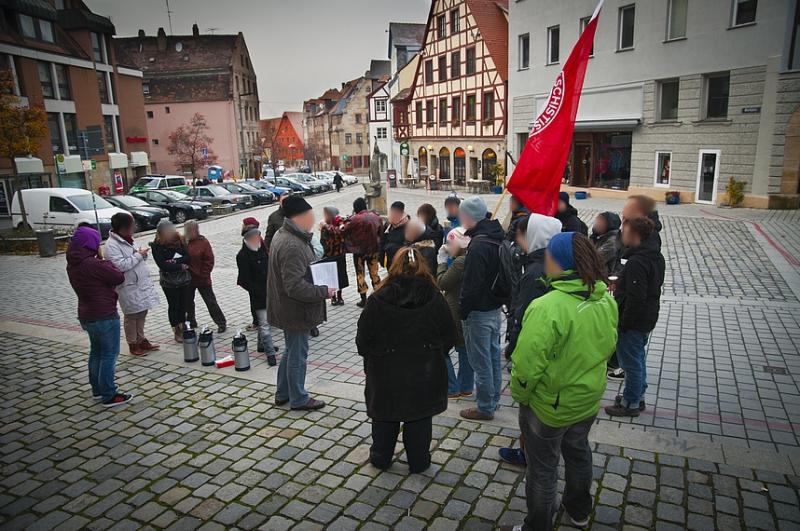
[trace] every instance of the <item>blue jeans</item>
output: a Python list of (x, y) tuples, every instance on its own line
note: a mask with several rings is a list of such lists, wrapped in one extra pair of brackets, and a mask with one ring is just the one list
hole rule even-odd
[(276, 400), (289, 400), (290, 406), (294, 408), (303, 406), (308, 402), (309, 396), (304, 386), (305, 382), (309, 344), (309, 331), (296, 331), (284, 330), (285, 350), (279, 365), (277, 379)]
[(457, 376), (449, 352), (446, 358), (446, 362), (448, 374), (448, 394), (465, 393), (472, 393), (474, 388), (474, 372), (469, 362), (465, 347), (455, 347), (458, 357), (459, 366)]
[(646, 352), (645, 348), (649, 333), (633, 330), (619, 331), (616, 352), (620, 366), (625, 372), (625, 381), (622, 404), (630, 408), (638, 408), (647, 388), (646, 377)]
[(553, 527), (553, 520), (558, 510), (557, 500), (559, 459), (563, 456), (565, 468), (565, 484), (562, 502), (570, 516), (578, 520), (588, 517), (592, 508), (592, 496), (590, 492), (593, 473), (592, 453), (588, 440), (589, 431), (595, 419), (594, 415), (572, 425), (559, 428), (550, 427), (541, 422), (533, 411), (525, 405), (519, 405), (519, 423), (522, 435), (527, 464), (526, 477), (526, 500), (528, 513), (523, 524), (523, 531), (550, 531)]
[(488, 311), (472, 311), (463, 322), (463, 328), (468, 360), (475, 374), (475, 380), (477, 409), (484, 414), (493, 416), (499, 403), (502, 383), (500, 332), (501, 322), (501, 309)]
[(81, 326), (88, 334), (90, 342), (90, 348), (88, 364), (89, 380), (93, 396), (100, 396), (104, 402), (111, 400), (118, 391), (114, 381), (116, 363), (120, 349), (120, 321), (119, 316), (98, 321), (88, 322), (81, 322)]

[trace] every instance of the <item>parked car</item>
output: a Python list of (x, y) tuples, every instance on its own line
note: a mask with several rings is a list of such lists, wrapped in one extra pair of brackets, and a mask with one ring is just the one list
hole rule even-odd
[(312, 173), (312, 177), (326, 184), (330, 185), (331, 189), (333, 189), (333, 174), (329, 172), (317, 172), (313, 174)]
[(274, 194), (276, 198), (280, 197), (285, 192), (291, 191), (291, 189), (287, 187), (286, 188), (277, 186), (274, 184), (274, 179), (270, 180), (263, 179), (265, 180), (246, 180), (247, 184), (259, 189), (268, 191)]
[[(114, 214), (125, 211), (111, 204), (102, 197), (87, 190), (72, 188), (37, 188), (21, 190), (27, 218), (27, 226), (32, 229), (48, 229), (74, 230), (81, 223), (88, 223), (94, 226), (99, 222), (99, 227), (103, 238), (107, 237), (110, 227), (110, 219)], [(15, 227), (24, 228), (19, 201), (20, 194), (19, 190), (13, 197), (11, 210), (12, 214), (12, 223)]]
[(346, 174), (339, 172), (342, 176), (344, 182), (348, 185), (358, 184), (359, 182), (359, 178), (355, 176), (347, 174)]
[(176, 223), (183, 223), (188, 219), (195, 219), (200, 220), (207, 219), (213, 212), (212, 206), (209, 202), (195, 201), (185, 194), (170, 190), (164, 190), (162, 191), (151, 191), (135, 193), (134, 196), (143, 200), (152, 206), (156, 206), (167, 209), (171, 220)]
[(303, 184), (311, 189), (311, 193), (319, 193), (325, 191), (327, 187), (325, 184), (315, 179), (308, 174), (300, 173), (291, 173), (283, 176), (284, 178), (293, 180)]
[(105, 197), (108, 202), (117, 207), (127, 211), (133, 216), (135, 224), (135, 231), (138, 232), (155, 228), (160, 220), (166, 217), (170, 217), (170, 213), (167, 209), (150, 205), (141, 198), (130, 195), (113, 195)]
[(196, 187), (189, 190), (188, 195), (203, 201), (209, 202), (215, 205), (233, 204), (237, 209), (245, 209), (253, 206), (253, 200), (247, 195), (232, 193), (222, 186), (218, 184), (209, 185)]
[(270, 191), (257, 188), (245, 182), (224, 182), (219, 185), (233, 193), (238, 194), (247, 195), (251, 197), (256, 205), (266, 205), (272, 203), (276, 200), (276, 196)]
[(136, 181), (129, 193), (143, 192), (153, 190), (172, 190), (183, 193), (187, 193), (190, 187), (184, 177), (172, 175), (147, 175)]
[(262, 171), (262, 178), (273, 179), (274, 179), (276, 175), (274, 170), (271, 168), (264, 168)]
[(300, 172), (310, 174), (312, 171), (310, 166), (308, 165), (304, 165), (299, 168), (299, 170)]
[(281, 176), (276, 178), (274, 182), (275, 182), (276, 186), (290, 189), (294, 193), (299, 193), (305, 195), (309, 195), (312, 193), (312, 189), (305, 184), (295, 180)]

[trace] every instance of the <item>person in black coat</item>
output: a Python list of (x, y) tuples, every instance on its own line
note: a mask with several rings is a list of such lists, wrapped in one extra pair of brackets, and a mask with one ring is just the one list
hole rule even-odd
[(269, 260), (266, 245), (257, 226), (245, 225), (242, 235), (243, 245), (236, 257), (238, 271), (237, 284), (247, 291), (249, 296), (251, 311), (256, 318), (258, 331), (258, 352), (265, 352), (272, 353), (274, 349), (270, 328), (267, 319), (267, 281)]
[(606, 413), (613, 416), (637, 416), (644, 408), (644, 395), (647, 387), (645, 364), (646, 352), (645, 348), (649, 334), (654, 328), (659, 316), (661, 291), (665, 275), (665, 260), (651, 236), (655, 230), (655, 224), (649, 218), (641, 217), (624, 222), (622, 230), (622, 237), (625, 248), (622, 255), (626, 262), (620, 274), (614, 294), (619, 309), (617, 356), (621, 367), (625, 372), (625, 387), (622, 395), (617, 397), (614, 405), (605, 407)]
[(511, 242), (516, 242), (518, 224), (523, 222), (527, 224), (530, 212), (521, 202), (516, 196), (512, 195), (509, 201), (509, 206), (511, 217), (505, 239)]
[(620, 217), (615, 213), (607, 211), (598, 214), (594, 222), (590, 239), (600, 255), (606, 267), (606, 274), (610, 275), (619, 270), (619, 263), (621, 242), (619, 231), (621, 224)]
[(190, 286), (191, 276), (188, 269), (190, 258), (185, 243), (177, 232), (173, 224), (168, 219), (162, 219), (158, 224), (154, 241), (150, 244), (154, 260), (159, 269), (160, 284), (167, 300), (168, 306), (168, 316), (174, 335), (175, 342), (181, 343), (184, 324), (187, 320), (187, 311), (191, 290)]
[(437, 268), (437, 259), (438, 249), (435, 242), (435, 236), (429, 227), (425, 225), (421, 219), (412, 219), (405, 226), (405, 245), (418, 249), (424, 258), (430, 271), (434, 272)]
[(436, 209), (431, 204), (425, 203), (420, 206), (417, 211), (417, 216), (428, 228), (431, 232), (437, 253), (443, 243), (444, 237), (444, 230), (438, 219)]
[(403, 423), (403, 440), (411, 473), (418, 473), (427, 469), (431, 462), (432, 417), (446, 410), (448, 379), (445, 359), (456, 340), (456, 328), (446, 301), (437, 286), (420, 251), (411, 247), (404, 247), (398, 250), (386, 278), (368, 299), (357, 325), (356, 346), (363, 360), (366, 377), (365, 394), (367, 413), (372, 420), (372, 445), (370, 451), (370, 463), (382, 470), (390, 468), (401, 423)]
[(558, 210), (555, 217), (562, 222), (563, 232), (577, 232), (582, 234), (588, 236), (588, 227), (578, 216), (577, 209), (570, 204), (570, 198), (568, 192), (559, 192)]
[(333, 183), (336, 189), (337, 193), (340, 192), (343, 186), (343, 179), (341, 175), (337, 170), (334, 175), (333, 179)]
[(388, 220), (381, 231), (379, 241), (378, 262), (388, 269), (391, 265), (394, 255), (397, 250), (405, 245), (405, 224), (411, 219), (405, 212), (405, 203), (398, 201), (391, 204), (388, 215)]

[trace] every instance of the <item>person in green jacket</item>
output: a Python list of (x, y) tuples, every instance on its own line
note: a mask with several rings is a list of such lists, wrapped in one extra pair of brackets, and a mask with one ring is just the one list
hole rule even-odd
[(604, 265), (590, 240), (582, 234), (569, 232), (556, 235), (549, 242), (545, 256), (545, 281), (551, 289), (547, 294), (534, 300), (527, 308), (516, 347), (512, 355), (513, 365), (510, 385), (513, 398), (520, 404), (519, 421), (524, 440), (527, 463), (526, 490), (528, 513), (522, 530), (550, 530), (558, 510), (556, 501), (559, 457), (563, 454), (566, 471), (566, 483), (562, 503), (573, 525), (580, 528), (588, 525), (592, 504), (590, 489), (592, 478), (592, 455), (587, 436), (597, 414), (606, 384), (606, 364), (616, 345), (618, 312), (616, 303), (607, 290)]

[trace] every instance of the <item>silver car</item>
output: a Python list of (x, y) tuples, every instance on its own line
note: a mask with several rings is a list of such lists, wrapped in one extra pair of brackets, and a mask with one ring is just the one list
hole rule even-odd
[(253, 201), (250, 196), (242, 194), (236, 194), (232, 193), (223, 187), (215, 184), (195, 187), (189, 190), (187, 195), (194, 198), (217, 205), (232, 204), (238, 209), (245, 209), (253, 206)]

